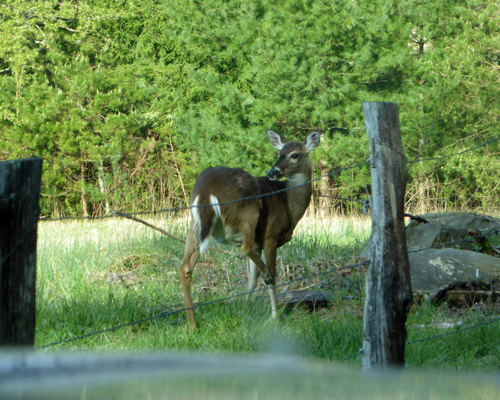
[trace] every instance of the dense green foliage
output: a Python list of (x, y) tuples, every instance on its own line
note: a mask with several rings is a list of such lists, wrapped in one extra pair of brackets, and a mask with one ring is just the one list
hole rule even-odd
[[(500, 4), (495, 1), (428, 1), (360, 0), (318, 1), (296, 0), (281, 2), (269, 0), (242, 1), (136, 0), (40, 1), (0, 0), (0, 160), (34, 156), (44, 157), (42, 213), (46, 215), (92, 215), (105, 213), (108, 207), (127, 209), (152, 209), (184, 204), (197, 174), (204, 167), (219, 164), (242, 167), (255, 174), (264, 174), (276, 155), (264, 132), (268, 127), (293, 138), (302, 138), (314, 128), (323, 131), (323, 141), (313, 158), (321, 175), (365, 160), (370, 156), (361, 108), (361, 101), (397, 101), (407, 157), (437, 157), (463, 150), (498, 136), (499, 105)], [(437, 207), (499, 207), (495, 194), (500, 168), (497, 156), (500, 145), (496, 142), (466, 154), (443, 160), (415, 164), (411, 167), (408, 206), (418, 207), (421, 202)], [(322, 193), (353, 197), (367, 195), (370, 171), (365, 167), (324, 178), (318, 188)]]

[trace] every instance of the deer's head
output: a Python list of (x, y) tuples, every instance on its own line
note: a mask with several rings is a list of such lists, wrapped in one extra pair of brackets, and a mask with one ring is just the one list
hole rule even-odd
[(283, 177), (291, 178), (299, 174), (310, 175), (312, 170), (312, 163), (308, 154), (319, 145), (320, 140), (320, 136), (319, 132), (314, 132), (310, 134), (304, 142), (295, 141), (291, 142), (282, 136), (274, 132), (269, 130), (268, 135), (271, 142), (279, 151), (279, 157), (268, 173), (268, 178), (273, 181)]

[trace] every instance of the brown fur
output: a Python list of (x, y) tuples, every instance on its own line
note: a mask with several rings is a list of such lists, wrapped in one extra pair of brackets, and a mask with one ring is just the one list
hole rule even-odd
[[(223, 167), (207, 168), (199, 176), (194, 186), (191, 197), (191, 205), (197, 200), (197, 207), (192, 210), (193, 216), (188, 234), (184, 258), (180, 272), (187, 312), (188, 321), (191, 327), (196, 327), (192, 301), (190, 283), (195, 264), (200, 252), (200, 244), (212, 236), (216, 239), (234, 245), (241, 245), (242, 250), (258, 268), (265, 281), (270, 287), (271, 300), (274, 314), (276, 306), (275, 280), (276, 250), (291, 239), (294, 229), (308, 206), (312, 191), (310, 181), (312, 173), (312, 164), (309, 157), (309, 151), (315, 148), (319, 142), (319, 133), (311, 134), (307, 142), (287, 142), (285, 138), (270, 132), (270, 139), (276, 147), (281, 148), (279, 159), (270, 171), (268, 177), (254, 177), (242, 169)], [(295, 186), (297, 183), (306, 184), (296, 189), (267, 196), (254, 197), (271, 193)], [(214, 196), (219, 204), (221, 217), (217, 219), (217, 205), (213, 206)], [(289, 177), (287, 181), (269, 180), (281, 176)], [(250, 282), (255, 282), (249, 288), (251, 293), (255, 286), (256, 275)], [(259, 258), (263, 250), (265, 254), (266, 264)], [(198, 225), (195, 216), (200, 216)]]

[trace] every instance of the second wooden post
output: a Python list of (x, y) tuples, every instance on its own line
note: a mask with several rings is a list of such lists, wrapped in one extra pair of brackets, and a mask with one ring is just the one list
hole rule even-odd
[(363, 111), (370, 144), (371, 158), (372, 193), (371, 209), (372, 217), (372, 236), (370, 240), (370, 257), (371, 263), (367, 278), (363, 341), (363, 369), (383, 368), (391, 366), (403, 366), (405, 361), (406, 321), (412, 301), (410, 270), (406, 243), (404, 221), (404, 200), (407, 178), (406, 159), (402, 145), (397, 104), (392, 103), (376, 102), (363, 102)]

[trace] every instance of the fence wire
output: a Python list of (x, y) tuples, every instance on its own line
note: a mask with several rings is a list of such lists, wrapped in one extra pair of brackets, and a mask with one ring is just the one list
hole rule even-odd
[(478, 149), (486, 146), (499, 140), (500, 140), (500, 136), (487, 141), (462, 151), (446, 155), (437, 157), (432, 157), (416, 159), (410, 162), (407, 163), (409, 164), (413, 164), (421, 162), (432, 161), (441, 160), (453, 157), (467, 153)]
[[(371, 163), (370, 159), (351, 166), (333, 170), (328, 173), (321, 175), (306, 182), (300, 185), (268, 193), (245, 197), (226, 202), (222, 202), (217, 204), (201, 205), (192, 205), (188, 206), (154, 210), (131, 212), (126, 214), (131, 216), (148, 215), (160, 215), (170, 213), (177, 213), (195, 208), (204, 208), (218, 206), (223, 206), (245, 201), (272, 196), (278, 194), (297, 189), (323, 179), (332, 177), (346, 171), (356, 169)], [(467, 149), (454, 153), (438, 157), (420, 158), (416, 157), (413, 161), (407, 161), (407, 165), (410, 166), (416, 163), (441, 160), (464, 154), (478, 149), (500, 140), (500, 136)], [(38, 220), (42, 222), (81, 220), (98, 220), (118, 217), (122, 211), (113, 211), (111, 214), (102, 216), (72, 217), (57, 217), (55, 218), (43, 217)], [(323, 197), (328, 197), (339, 200), (356, 202), (362, 205), (365, 211), (367, 207), (367, 200), (363, 200), (323, 195), (317, 194), (313, 195)]]
[[(492, 324), (496, 322), (500, 322), (500, 317), (496, 317), (488, 321), (467, 327), (462, 328), (452, 331), (446, 332), (432, 336), (411, 341), (406, 342), (406, 346), (430, 341), (440, 339), (472, 330), (484, 327)], [(360, 349), (358, 352), (345, 357), (337, 361), (333, 364), (340, 364), (344, 362), (357, 357), (364, 354), (364, 350)]]
[[(158, 319), (165, 318), (172, 315), (182, 313), (188, 310), (186, 307), (163, 312), (153, 316), (122, 324), (109, 328), (104, 329), (67, 339), (36, 347), (35, 350), (42, 349), (83, 339), (101, 334), (107, 333), (130, 326), (152, 321)], [(303, 276), (275, 285), (277, 289), (297, 282), (309, 280), (321, 276), (337, 273), (341, 271), (350, 270), (366, 266), (370, 263), (366, 261), (325, 271), (323, 271)], [(194, 304), (192, 308), (193, 310), (212, 305), (226, 302), (252, 294), (257, 294), (268, 290), (267, 286), (262, 288), (258, 288), (251, 292), (246, 291), (225, 297), (208, 301), (202, 303)]]
[[(80, 340), (94, 336), (111, 332), (130, 326), (148, 322), (184, 312), (187, 308), (181, 308), (164, 312), (152, 316), (112, 327), (36, 347), (35, 350), (43, 349)], [(261, 195), (257, 195), (218, 204), (220, 206), (232, 204), (237, 202), (270, 196), (292, 190), (322, 179), (331, 177), (345, 171), (361, 167), (370, 163), (370, 159), (352, 166), (335, 170), (311, 180), (301, 185)], [(353, 269), (367, 266), (368, 261), (320, 272), (301, 277), (276, 285), (277, 288), (290, 285), (295, 282), (307, 280), (349, 269)], [(441, 160), (467, 153), (488, 145), (500, 139), (499, 136), (485, 142), (462, 151), (439, 157), (419, 158), (422, 148), (414, 160), (406, 163), (410, 166), (418, 162)], [(448, 336), (494, 323), (500, 320), (500, 316), (490, 321), (480, 324), (413, 341), (407, 342), (407, 345), (415, 344)], [(158, 215), (166, 213), (176, 213), (196, 207), (201, 208), (215, 205), (199, 205), (193, 206), (127, 213), (126, 214), (131, 216), (138, 215)], [(39, 218), (39, 222), (77, 220), (97, 220), (120, 217), (119, 212), (114, 212), (110, 215), (95, 217), (75, 217)], [(200, 308), (249, 295), (246, 291), (226, 297), (196, 304), (193, 309)], [(418, 252), (433, 248), (439, 248), (465, 241), (474, 241), (473, 237), (461, 240), (437, 245), (431, 247), (412, 250), (408, 252)], [(0, 262), (0, 267), (13, 255), (22, 244), (24, 240), (20, 240)], [(361, 355), (363, 350), (338, 361), (338, 363), (343, 362)], [(366, 206), (366, 202), (355, 199), (337, 198), (346, 201), (354, 201)], [(264, 287), (255, 290), (254, 294), (268, 289)], [(332, 196), (317, 195), (323, 197), (330, 197)]]
[[(368, 160), (355, 165), (335, 170), (305, 182), (302, 184), (291, 187), (278, 190), (273, 192), (255, 195), (224, 202), (211, 204), (199, 205), (192, 205), (188, 206), (154, 210), (150, 211), (142, 211), (125, 213), (130, 216), (143, 215), (158, 215), (168, 213), (177, 213), (195, 208), (205, 208), (230, 205), (240, 202), (263, 198), (279, 194), (290, 191), (312, 184), (312, 183), (339, 173), (361, 167), (370, 163)], [(110, 215), (91, 217), (76, 217), (40, 218), (40, 222), (72, 220), (96, 220), (116, 217), (122, 211), (114, 211)]]
[[(34, 349), (38, 350), (85, 339), (90, 337), (112, 332), (127, 327), (144, 323), (178, 314), (187, 311), (187, 308), (180, 308), (168, 311), (157, 314), (150, 317), (140, 319), (108, 328), (88, 333), (74, 337), (40, 346)], [(370, 262), (367, 260), (358, 263), (306, 275), (275, 285), (277, 289), (302, 281), (308, 281), (319, 277), (338, 273), (342, 271), (351, 270), (368, 266)], [(245, 291), (232, 295), (200, 303), (193, 305), (192, 310), (226, 302), (249, 295), (251, 292)], [(415, 253), (431, 249), (435, 249), (452, 246), (460, 243), (473, 241), (476, 239), (470, 238), (439, 244), (434, 246), (411, 250), (407, 253)], [(478, 324), (477, 326), (465, 328), (423, 339), (407, 343), (407, 345), (439, 338), (489, 324), (495, 322), (495, 320), (488, 323)], [(345, 361), (362, 354), (362, 350), (357, 353), (337, 362)], [(266, 291), (267, 287), (255, 289), (252, 293), (255, 294)]]

